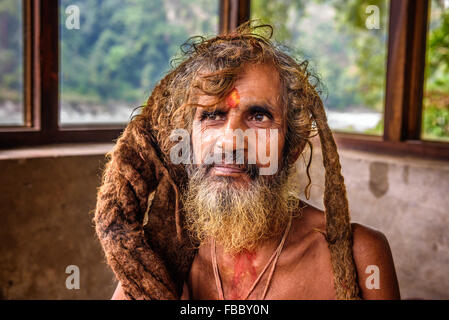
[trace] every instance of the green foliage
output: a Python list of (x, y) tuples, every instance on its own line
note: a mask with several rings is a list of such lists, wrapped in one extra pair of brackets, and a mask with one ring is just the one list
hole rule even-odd
[(301, 14), (304, 9), (304, 1), (300, 0), (287, 0), (283, 1), (263, 0), (253, 0), (251, 3), (251, 11), (253, 19), (258, 18), (264, 23), (272, 25), (274, 28), (273, 38), (280, 43), (288, 43), (292, 38), (292, 31), (285, 22), (292, 7), (297, 12)]
[[(303, 57), (314, 62), (328, 88), (329, 94), (326, 104), (329, 109), (344, 109), (360, 106), (371, 108), (381, 112), (383, 108), (386, 67), (387, 30), (389, 1), (383, 0), (315, 0), (306, 2), (300, 1), (282, 1), (252, 0), (252, 18), (260, 18), (262, 22), (273, 23), (279, 30), (275, 38), (301, 50)], [(428, 45), (426, 75), (426, 87), (423, 118), (423, 137), (430, 139), (440, 139), (449, 140), (449, 10), (444, 5), (444, 1), (432, 0), (432, 17), (428, 39)], [(368, 5), (376, 5), (379, 9), (380, 29), (368, 30), (365, 24), (368, 15), (365, 11)], [(383, 119), (375, 127), (364, 132), (370, 134), (381, 134), (383, 130)], [(314, 6), (319, 6), (322, 12), (312, 13), (313, 19), (306, 20)], [(334, 16), (326, 18), (325, 8), (334, 8)], [(307, 25), (300, 23), (307, 20)]]
[(423, 115), (423, 126), (424, 130), (423, 134), (423, 138), (433, 140), (440, 140), (449, 141), (449, 108), (444, 109), (433, 106), (427, 106)]
[(23, 78), (22, 55), (23, 50), (22, 39), (22, 23), (21, 18), (22, 2), (15, 0), (0, 0), (0, 89), (0, 100), (8, 99), (16, 102), (22, 99)]
[[(341, 109), (364, 106), (381, 111), (383, 106), (383, 97), (385, 82), (386, 36), (387, 1), (383, 0), (370, 1), (364, 0), (357, 0), (345, 1), (341, 0), (287, 1), (279, 1), (253, 0), (252, 5), (252, 18), (260, 18), (262, 22), (273, 23), (279, 30), (274, 38), (299, 49), (304, 59), (310, 60), (315, 69), (319, 70), (322, 78), (328, 89), (326, 104), (330, 109)], [(377, 5), (380, 10), (380, 30), (368, 30), (364, 24), (368, 16), (365, 10), (368, 5)]]
[[(75, 3), (70, 0), (60, 0), (61, 30), (60, 52), (61, 58), (61, 81), (62, 99), (69, 102), (106, 105), (106, 101), (123, 101), (130, 104), (141, 103), (149, 94), (152, 88), (168, 70), (170, 59), (179, 52), (179, 46), (190, 36), (216, 33), (218, 2), (207, 0), (131, 0), (124, 2), (120, 0), (80, 0)], [(312, 61), (312, 68), (319, 71), (328, 89), (327, 106), (332, 109), (343, 109), (362, 106), (381, 111), (383, 107), (384, 98), (387, 25), (389, 1), (385, 0), (277, 0), (251, 0), (252, 17), (273, 25), (275, 29), (274, 39), (291, 47), (299, 52), (301, 57)], [(429, 29), (423, 121), (423, 137), (431, 139), (449, 139), (449, 11), (443, 1), (433, 0), (431, 5), (432, 17)], [(22, 99), (23, 84), (22, 1), (14, 0), (0, 0), (0, 101), (7, 99), (18, 102)], [(79, 6), (81, 22), (79, 31), (65, 29), (65, 8), (73, 3)], [(365, 25), (367, 14), (365, 10), (368, 5), (377, 5), (380, 10), (380, 30), (368, 30)], [(329, 12), (310, 13), (312, 7), (325, 8), (320, 4), (332, 8), (334, 13), (330, 18), (326, 16)], [(366, 133), (382, 133), (383, 120), (378, 125)], [(333, 19), (334, 23), (328, 24), (329, 19)]]
[[(130, 103), (142, 103), (154, 86), (169, 68), (170, 58), (175, 55), (180, 45), (193, 33), (203, 34), (213, 30), (216, 19), (211, 13), (217, 10), (207, 0), (190, 1), (136, 0), (125, 2), (118, 0), (99, 1), (95, 0), (85, 0), (76, 2), (80, 9), (81, 25), (79, 30), (69, 30), (65, 28), (65, 8), (73, 2), (69, 0), (62, 0), (61, 5), (61, 58), (62, 90), (64, 99), (86, 95), (99, 101), (118, 100)], [(204, 14), (197, 18), (196, 13)]]
[(426, 82), (426, 87), (424, 95), (423, 108), (424, 106), (422, 125), (423, 131), (422, 135), (426, 139), (449, 141), (449, 8), (445, 7), (443, 3), (434, 0), (431, 4), (431, 16), (429, 30), (427, 53)]
[[(447, 9), (442, 11), (440, 16), (438, 20), (439, 26), (432, 28), (428, 38), (428, 70), (428, 76), (437, 74), (441, 70), (446, 76), (449, 72), (449, 10)], [(444, 84), (449, 84), (448, 82), (444, 82)], [(446, 88), (449, 88), (447, 85)]]

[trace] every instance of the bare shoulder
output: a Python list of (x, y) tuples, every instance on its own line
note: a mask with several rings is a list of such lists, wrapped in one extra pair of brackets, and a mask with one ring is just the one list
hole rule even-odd
[(380, 231), (370, 227), (357, 223), (351, 223), (352, 230), (353, 234), (353, 252), (355, 257), (359, 260), (372, 259), (376, 257), (378, 258), (382, 255), (387, 254), (390, 250), (388, 241), (385, 235)]
[(324, 231), (325, 227), (325, 219), (324, 212), (318, 208), (317, 208), (310, 204), (302, 202), (301, 206), (301, 210), (299, 214), (299, 218), (296, 223), (310, 231), (320, 230)]
[[(400, 299), (400, 293), (392, 255), (389, 243), (385, 235), (378, 230), (358, 223), (351, 223), (353, 235), (353, 254), (358, 276), (358, 281), (361, 292), (362, 299)], [(301, 218), (296, 222), (298, 233), (305, 236), (299, 240), (304, 240), (307, 236), (312, 237), (315, 244), (319, 244), (319, 248), (327, 250), (328, 245), (324, 237), (319, 237), (317, 231), (325, 232), (325, 217), (323, 211), (309, 204), (305, 204), (303, 209)]]
[(362, 298), (367, 299), (400, 299), (400, 295), (398, 283), (391, 250), (386, 236), (381, 232), (372, 228), (356, 223), (352, 223), (353, 237), (353, 255), (357, 270), (359, 282)]

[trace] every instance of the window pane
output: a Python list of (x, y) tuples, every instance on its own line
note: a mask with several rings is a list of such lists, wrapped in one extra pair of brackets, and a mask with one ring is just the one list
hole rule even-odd
[(251, 9), (252, 19), (260, 19), (275, 26), (274, 39), (283, 43), (299, 54), (299, 58), (309, 60), (310, 65), (320, 77), (326, 89), (323, 97), (330, 125), (333, 130), (381, 135), (383, 130), (384, 91), (386, 72), (387, 39), (389, 2), (385, 0), (368, 1), (364, 0), (345, 1), (341, 0), (313, 0), (309, 1), (297, 0), (286, 1), (276, 0), (253, 0)]
[[(202, 0), (136, 0), (132, 1), (112, 0), (105, 1), (89, 0), (62, 0), (60, 6), (61, 15), (60, 66), (60, 103), (61, 107), (60, 120), (62, 125), (73, 124), (124, 123), (128, 122), (134, 107), (144, 104), (154, 86), (164, 75), (170, 66), (170, 60), (179, 50), (179, 46), (191, 36), (216, 34), (218, 29), (218, 1)], [(77, 22), (79, 12), (79, 27)]]
[(431, 2), (429, 28), (427, 42), (426, 78), (425, 85), (423, 106), (422, 133), (422, 139), (432, 140), (449, 141), (449, 35), (449, 1), (433, 1)]
[(23, 40), (22, 1), (12, 0), (1, 0), (0, 3), (0, 126), (11, 125), (24, 125), (23, 88)]

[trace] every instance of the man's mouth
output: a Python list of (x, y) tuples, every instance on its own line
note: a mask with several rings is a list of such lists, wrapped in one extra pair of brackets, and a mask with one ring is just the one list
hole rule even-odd
[(208, 175), (217, 176), (225, 176), (237, 178), (241, 178), (246, 176), (254, 181), (259, 175), (258, 168), (256, 164), (251, 164), (245, 163), (241, 164), (229, 163), (231, 164), (223, 163), (211, 163), (209, 164), (203, 164), (199, 166), (204, 170), (203, 172), (204, 176)]
[(244, 173), (246, 174), (248, 170), (247, 166), (243, 165), (235, 164), (215, 164), (212, 168), (214, 172), (215, 175), (221, 175), (225, 176), (228, 175), (236, 175)]

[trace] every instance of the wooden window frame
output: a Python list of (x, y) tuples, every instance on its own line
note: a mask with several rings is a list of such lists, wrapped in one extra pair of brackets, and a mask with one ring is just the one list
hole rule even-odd
[(59, 126), (59, 1), (49, 0), (22, 0), (24, 12), (23, 16), (25, 29), (24, 36), (24, 56), (25, 62), (24, 85), (25, 126), (6, 126), (0, 127), (0, 148), (4, 148), (61, 143), (103, 142), (111, 142), (119, 136), (125, 126), (109, 125), (99, 125), (91, 126), (87, 125), (67, 126)]
[(384, 132), (381, 137), (355, 134), (335, 133), (337, 144), (341, 147), (366, 151), (445, 160), (449, 160), (449, 143), (423, 140), (421, 139), (423, 103), (424, 76), (430, 0), (390, 0), (390, 6), (388, 40), (388, 50), (385, 95)]
[[(412, 0), (395, 0), (390, 2), (387, 68), (385, 95), (384, 130), (383, 136), (376, 136), (335, 132), (334, 135), (340, 148), (449, 160), (449, 143), (421, 140), (421, 128), (422, 108), (429, 0), (416, 1)], [(95, 125), (59, 126), (59, 1), (49, 0), (23, 0), (24, 6), (25, 79), (24, 101), (26, 113), (25, 123), (28, 127), (0, 127), (0, 148), (58, 143), (113, 142), (120, 134), (126, 125)], [(242, 23), (250, 19), (250, 0), (219, 0), (219, 32), (224, 33), (232, 30)]]

